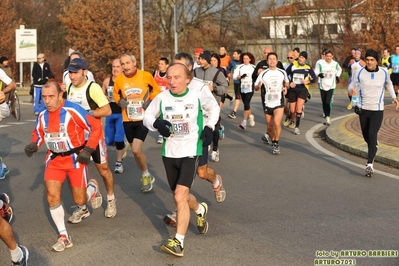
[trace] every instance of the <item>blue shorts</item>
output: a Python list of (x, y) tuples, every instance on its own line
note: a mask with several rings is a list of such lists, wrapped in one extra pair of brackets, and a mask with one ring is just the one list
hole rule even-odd
[(122, 118), (122, 114), (120, 113), (112, 113), (111, 115), (106, 117), (105, 122), (105, 126), (104, 130), (105, 134), (105, 141), (108, 146), (114, 145), (115, 142), (124, 142), (125, 133)]

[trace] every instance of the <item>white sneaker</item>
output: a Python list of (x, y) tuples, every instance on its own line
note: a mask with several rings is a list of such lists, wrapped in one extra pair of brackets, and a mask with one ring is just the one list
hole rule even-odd
[(108, 200), (107, 203), (107, 207), (105, 211), (105, 217), (110, 218), (116, 217), (115, 216), (117, 212), (116, 203), (116, 198), (112, 199), (114, 200)]
[(123, 173), (124, 169), (122, 163), (120, 163), (116, 162), (115, 165), (114, 173), (119, 173), (117, 174)]
[(301, 134), (300, 133), (300, 131), (298, 127), (297, 126), (294, 130), (294, 134), (297, 135)]
[(157, 144), (162, 144), (163, 142), (163, 136), (161, 135), (159, 135), (157, 140)]
[(92, 186), (95, 188), (95, 192), (93, 194), (90, 199), (91, 204), (93, 209), (95, 209), (99, 208), (102, 204), (102, 196), (99, 190), (99, 186), (97, 180), (95, 179), (90, 179), (88, 183), (88, 186)]
[(246, 122), (244, 119), (239, 126), (241, 129), (246, 130)]
[(248, 120), (249, 124), (251, 127), (255, 126), (254, 115), (250, 114), (252, 115), (249, 115)]
[(365, 173), (366, 172), (365, 176), (370, 177), (373, 175), (374, 171), (373, 164), (369, 163), (366, 165)]
[(263, 139), (261, 140), (265, 143), (263, 144), (272, 144), (272, 141), (269, 135), (267, 134), (269, 133), (264, 133), (264, 134), (261, 139)]
[(211, 156), (211, 160), (214, 162), (218, 162), (219, 160), (219, 150), (215, 151), (212, 151)]
[(331, 118), (328, 116), (326, 116), (326, 125), (329, 126), (331, 125)]

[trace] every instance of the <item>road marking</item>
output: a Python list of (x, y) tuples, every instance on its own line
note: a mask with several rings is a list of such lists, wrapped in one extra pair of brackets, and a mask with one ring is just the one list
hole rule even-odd
[(9, 125), (0, 125), (0, 128), (7, 127), (11, 126)]
[[(306, 132), (306, 138), (309, 143), (314, 147), (325, 154), (326, 154), (334, 158), (343, 162), (354, 166), (360, 168), (364, 170), (365, 169), (365, 165), (354, 162), (336, 154), (327, 150), (319, 145), (315, 140), (313, 137), (315, 131), (316, 132), (320, 127), (325, 126), (321, 123), (317, 124), (310, 129)], [(396, 175), (388, 173), (378, 170), (374, 170), (374, 172), (391, 178), (398, 179), (399, 181), (399, 177)], [(350, 114), (339, 117), (337, 117), (331, 120), (332, 122), (352, 115), (353, 114)]]

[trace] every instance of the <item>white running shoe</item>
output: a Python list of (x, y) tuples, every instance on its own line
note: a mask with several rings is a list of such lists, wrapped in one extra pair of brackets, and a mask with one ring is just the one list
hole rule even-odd
[(162, 144), (163, 142), (163, 136), (161, 135), (159, 135), (157, 140), (157, 144)]
[(244, 119), (239, 126), (241, 129), (246, 130), (246, 125), (247, 127), (246, 122)]
[(212, 151), (211, 156), (211, 160), (214, 162), (218, 162), (219, 160), (219, 150), (215, 151)]
[(119, 173), (117, 174), (123, 173), (124, 169), (122, 163), (120, 163), (116, 162), (115, 165), (114, 173)]
[(105, 211), (105, 217), (110, 218), (116, 217), (115, 216), (117, 212), (116, 203), (116, 198), (112, 199), (114, 200), (107, 200), (107, 207)]
[(255, 126), (254, 115), (250, 114), (252, 115), (249, 115), (248, 120), (249, 124), (251, 127)]
[(300, 131), (298, 127), (297, 126), (294, 130), (294, 134), (296, 135), (300, 135)]
[(99, 208), (102, 204), (102, 196), (99, 190), (99, 186), (97, 180), (95, 179), (90, 179), (88, 183), (88, 186), (92, 186), (95, 188), (95, 192), (93, 194), (90, 199), (91, 204), (93, 209), (95, 209)]

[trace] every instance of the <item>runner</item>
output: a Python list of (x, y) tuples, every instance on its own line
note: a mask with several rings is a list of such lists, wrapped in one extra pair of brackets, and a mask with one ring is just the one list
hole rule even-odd
[[(154, 71), (152, 75), (159, 86), (161, 91), (161, 92), (167, 89), (168, 89), (168, 82), (166, 76), (166, 72), (169, 65), (169, 59), (163, 57), (159, 59), (158, 65), (158, 69)], [(157, 141), (158, 144), (162, 144), (163, 142), (163, 136), (161, 135), (159, 135)]]
[(255, 84), (255, 90), (258, 91), (263, 85), (265, 89), (262, 93), (262, 106), (265, 114), (265, 118), (267, 126), (267, 131), (271, 139), (272, 145), (272, 154), (280, 154), (279, 140), (281, 133), (281, 123), (284, 112), (284, 102), (285, 98), (284, 95), (287, 94), (287, 89), (289, 80), (285, 71), (277, 67), (278, 57), (276, 53), (270, 52), (267, 57), (268, 68), (259, 74)]
[[(167, 74), (169, 82), (169, 91), (165, 91), (158, 95), (149, 106), (145, 114), (144, 123), (146, 127), (153, 131), (157, 130), (161, 134), (166, 138), (162, 150), (162, 159), (164, 164), (169, 185), (173, 193), (177, 209), (177, 228), (174, 239), (169, 239), (167, 244), (161, 245), (161, 249), (166, 252), (180, 257), (184, 255), (184, 241), (190, 218), (190, 209), (196, 212), (197, 219), (197, 227), (200, 234), (205, 234), (208, 230), (208, 223), (207, 219), (208, 209), (208, 205), (204, 202), (198, 203), (194, 195), (190, 194), (190, 188), (193, 183), (198, 161), (202, 154), (202, 149), (207, 149), (207, 147), (212, 141), (212, 135), (213, 127), (217, 122), (219, 115), (219, 107), (213, 97), (188, 88), (187, 87), (191, 79), (191, 74), (185, 65), (178, 63), (174, 63), (168, 69)], [(206, 111), (208, 118), (205, 120), (203, 116), (202, 110)]]
[(294, 134), (299, 136), (300, 132), (299, 127), (303, 109), (303, 107), (308, 96), (308, 88), (310, 83), (314, 83), (316, 80), (316, 76), (313, 70), (306, 62), (308, 55), (306, 51), (302, 51), (299, 55), (298, 60), (296, 60), (288, 67), (286, 71), (288, 76), (290, 80), (288, 94), (290, 106), (291, 120), (289, 128), (294, 129)]
[[(104, 94), (100, 85), (91, 81), (87, 80), (87, 65), (86, 61), (80, 58), (74, 58), (70, 63), (67, 69), (69, 72), (69, 77), (71, 80), (71, 84), (68, 84), (66, 94), (69, 101), (79, 104), (83, 108), (88, 111), (101, 123), (101, 118), (111, 115), (112, 111), (108, 100)], [(98, 140), (98, 144), (93, 152), (91, 156), (99, 173), (102, 177), (107, 191), (107, 206), (104, 215), (108, 218), (112, 218), (117, 214), (116, 201), (114, 193), (114, 178), (108, 164), (108, 159), (107, 146), (103, 135)], [(81, 217), (86, 212), (78, 207), (69, 219), (70, 223), (77, 223), (81, 221)]]
[[(72, 240), (66, 229), (64, 218), (65, 214), (61, 199), (61, 195), (62, 187), (67, 175), (69, 180), (70, 187), (74, 202), (78, 205), (78, 209), (83, 213), (79, 217), (75, 215), (76, 211), (72, 217), (81, 220), (74, 220), (69, 222), (78, 223), (83, 219), (89, 217), (90, 213), (86, 206), (86, 202), (90, 199), (93, 209), (100, 207), (102, 202), (102, 197), (100, 193), (97, 181), (91, 178), (88, 183), (88, 167), (87, 165), (90, 161), (90, 157), (98, 144), (98, 139), (102, 138), (102, 128), (100, 120), (96, 119), (78, 105), (74, 103), (62, 99), (63, 91), (59, 85), (55, 82), (47, 82), (42, 89), (42, 101), (46, 108), (38, 114), (35, 128), (32, 133), (31, 143), (25, 147), (25, 153), (30, 158), (44, 143), (48, 149), (45, 160), (45, 167), (44, 178), (46, 190), (46, 195), (51, 217), (58, 230), (59, 236), (57, 243), (52, 246), (52, 250), (60, 252), (73, 246)], [(88, 140), (85, 139), (85, 131), (89, 132)]]
[(126, 138), (130, 145), (137, 165), (142, 173), (141, 181), (142, 185), (141, 192), (148, 192), (152, 190), (155, 179), (148, 170), (147, 159), (142, 149), (142, 147), (148, 133), (148, 129), (143, 124), (144, 113), (146, 108), (152, 99), (160, 92), (160, 88), (150, 73), (137, 68), (137, 61), (133, 54), (123, 54), (120, 58), (123, 72), (115, 78), (114, 89), (114, 97), (115, 101), (122, 109), (123, 122)]
[(112, 77), (107, 78), (103, 81), (102, 88), (109, 101), (110, 106), (112, 111), (112, 115), (105, 117), (105, 125), (104, 129), (105, 135), (105, 142), (107, 146), (115, 145), (116, 149), (116, 159), (114, 173), (121, 174), (124, 170), (122, 163), (122, 160), (127, 156), (127, 152), (126, 147), (124, 140), (125, 135), (123, 126), (121, 110), (120, 106), (116, 104), (113, 96), (114, 88), (114, 83), (115, 79), (122, 71), (119, 57), (118, 59), (113, 59), (112, 66)]

